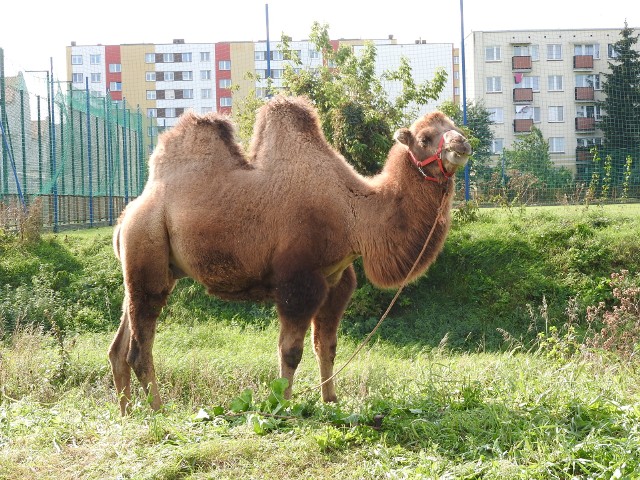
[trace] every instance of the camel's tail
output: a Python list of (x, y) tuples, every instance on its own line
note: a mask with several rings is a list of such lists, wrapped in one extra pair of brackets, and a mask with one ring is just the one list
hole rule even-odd
[(113, 247), (115, 255), (118, 259), (119, 261), (121, 260), (120, 255), (120, 231), (121, 225), (119, 222), (115, 227), (113, 235)]

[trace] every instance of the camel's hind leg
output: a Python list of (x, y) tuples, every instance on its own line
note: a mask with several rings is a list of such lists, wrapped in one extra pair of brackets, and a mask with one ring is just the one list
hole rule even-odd
[(113, 341), (109, 349), (109, 358), (112, 370), (116, 391), (119, 396), (119, 401), (121, 414), (125, 415), (131, 399), (131, 390), (130, 386), (131, 376), (131, 371), (126, 359), (129, 350), (130, 340), (130, 330), (128, 308), (128, 299), (126, 294), (123, 303), (123, 311), (119, 328)]
[[(312, 339), (316, 356), (320, 371), (321, 381), (324, 382), (333, 375), (333, 371), (337, 345), (337, 330), (343, 314), (356, 286), (356, 279), (353, 267), (349, 266), (343, 273), (339, 281), (330, 289), (326, 300), (312, 321)], [(328, 402), (334, 402), (338, 400), (333, 379), (322, 385), (321, 389), (323, 401)]]

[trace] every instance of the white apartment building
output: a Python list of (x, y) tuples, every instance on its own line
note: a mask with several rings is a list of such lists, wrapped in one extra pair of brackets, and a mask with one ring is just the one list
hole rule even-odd
[(596, 29), (592, 30), (548, 30), (472, 32), (465, 41), (465, 51), (467, 86), (467, 99), (476, 102), (481, 101), (492, 114), (495, 140), (493, 150), (497, 160), (504, 148), (510, 148), (518, 136), (528, 133), (533, 125), (539, 128), (549, 143), (552, 161), (559, 166), (563, 166), (575, 173), (581, 173), (589, 160), (588, 149), (592, 146), (601, 144), (603, 139), (598, 124), (602, 113), (596, 102), (604, 99), (602, 92), (603, 73), (609, 71), (608, 63), (615, 54), (612, 47), (620, 38), (620, 29)]

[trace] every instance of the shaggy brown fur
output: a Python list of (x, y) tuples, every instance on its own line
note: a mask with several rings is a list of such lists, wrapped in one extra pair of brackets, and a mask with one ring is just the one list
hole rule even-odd
[[(375, 285), (387, 288), (402, 284), (434, 223), (443, 194), (450, 207), (453, 181), (442, 174), (434, 162), (425, 169), (442, 182), (426, 181), (409, 158), (408, 148), (420, 161), (434, 153), (442, 135), (447, 147), (443, 154), (445, 168), (451, 172), (465, 163), (471, 152), (470, 146), (448, 118), (440, 113), (429, 114), (415, 122), (410, 129), (400, 129), (383, 171), (370, 179), (361, 176), (326, 142), (316, 113), (304, 99), (277, 97), (258, 112), (251, 151), (247, 158), (234, 140), (232, 124), (217, 113), (202, 117), (186, 113), (173, 129), (162, 135), (150, 162), (150, 176), (142, 195), (127, 207), (114, 234), (114, 249), (122, 264), (125, 290), (121, 325), (110, 348), (109, 356), (123, 415), (130, 400), (130, 368), (134, 371), (147, 394), (151, 393), (154, 410), (161, 406), (151, 352), (158, 314), (179, 277), (188, 276), (203, 284), (210, 294), (231, 300), (275, 301), (281, 326), (279, 343), (280, 375), (290, 380), (286, 395), (290, 396), (293, 376), (301, 358), (305, 334), (311, 325), (313, 345), (323, 381), (331, 376), (336, 352), (338, 324), (356, 285), (352, 262), (362, 255), (367, 275)], [(410, 280), (424, 272), (442, 248), (450, 223), (448, 211), (436, 225), (429, 248)], [(323, 401), (336, 401), (335, 385), (332, 380), (322, 387)]]

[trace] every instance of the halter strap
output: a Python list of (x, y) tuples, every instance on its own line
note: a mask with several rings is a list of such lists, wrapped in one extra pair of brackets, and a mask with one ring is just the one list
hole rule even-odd
[(421, 161), (417, 160), (410, 148), (408, 148), (408, 152), (411, 159), (418, 169), (418, 170), (423, 176), (425, 180), (441, 183), (441, 179), (427, 175), (422, 168), (436, 161), (441, 172), (445, 176), (446, 180), (455, 174), (452, 172), (448, 172), (444, 167), (442, 159), (442, 153), (444, 142), (444, 134), (440, 140), (436, 152), (431, 156)]

